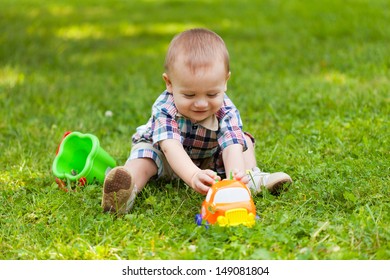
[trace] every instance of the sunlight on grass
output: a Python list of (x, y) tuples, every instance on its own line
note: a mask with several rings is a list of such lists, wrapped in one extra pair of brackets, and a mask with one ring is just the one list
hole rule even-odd
[(66, 39), (80, 40), (81, 39), (100, 39), (107, 36), (104, 35), (104, 34), (103, 30), (99, 26), (91, 24), (84, 24), (82, 25), (72, 25), (67, 27), (61, 28), (57, 31), (56, 35), (61, 38)]
[(0, 190), (16, 190), (21, 187), (25, 187), (25, 183), (20, 176), (13, 174), (12, 173), (7, 171), (3, 171), (0, 175)]
[(138, 35), (141, 31), (141, 29), (137, 25), (125, 22), (121, 23), (120, 23), (118, 27), (120, 34), (130, 37)]
[(158, 34), (176, 34), (190, 28), (200, 27), (202, 25), (195, 23), (155, 23), (157, 24), (152, 24), (147, 26), (146, 29), (149, 33)]
[(57, 5), (50, 5), (48, 8), (49, 11), (52, 15), (57, 16), (68, 16), (74, 13), (74, 8), (67, 5), (68, 6), (62, 5), (63, 6)]
[[(118, 36), (131, 37), (137, 36), (141, 34), (173, 35), (190, 28), (199, 27), (202, 25), (195, 23), (158, 23), (146, 25), (141, 25), (130, 23), (121, 22), (109, 30), (103, 26), (89, 23), (80, 25), (75, 25), (59, 28), (56, 33), (56, 36), (63, 39), (72, 40), (95, 39), (105, 39)], [(229, 22), (225, 21), (225, 25), (229, 25)]]
[(153, 34), (176, 34), (176, 33), (186, 29), (186, 28), (190, 28), (196, 26), (194, 25), (190, 25), (171, 23), (167, 24), (161, 23), (162, 24), (141, 25), (125, 22), (123, 22), (118, 25), (119, 35), (127, 36), (130, 37), (137, 36), (144, 33)]
[(27, 16), (31, 18), (31, 19), (36, 18), (41, 14), (41, 9), (35, 8), (33, 8), (25, 11), (26, 15)]
[[(376, 75), (373, 77), (363, 79), (346, 74), (335, 70), (331, 70), (333, 71), (328, 71), (315, 76), (315, 79), (318, 81), (324, 82), (331, 85), (338, 86), (352, 86), (360, 89), (361, 90), (372, 90), (374, 89), (379, 90), (383, 89), (385, 92), (390, 83), (388, 77), (385, 75)], [(358, 91), (353, 92), (356, 94)]]
[(25, 77), (25, 75), (21, 72), (16, 69), (9, 66), (4, 66), (6, 67), (0, 68), (0, 86), (3, 86), (7, 87), (12, 88), (19, 84), (23, 84)]
[[(48, 12), (51, 16), (60, 17), (68, 17), (78, 13), (79, 11), (80, 10), (74, 8), (74, 7), (68, 5), (52, 4), (48, 4), (45, 10), (38, 8), (29, 9), (25, 11), (26, 15), (30, 17), (31, 18), (36, 18), (40, 16), (43, 16), (43, 14)], [(110, 15), (110, 9), (97, 6), (95, 7), (91, 6), (87, 8), (89, 9), (84, 9), (83, 11), (83, 15), (86, 16), (105, 16)]]
[(349, 80), (347, 76), (347, 75), (344, 74), (337, 71), (331, 71), (329, 72), (328, 72), (323, 75), (323, 79), (328, 82), (334, 84), (341, 85), (346, 84)]
[[(172, 1), (168, 0), (144, 0), (141, 2), (148, 3), (169, 3)], [(197, 3), (204, 4), (212, 3), (216, 0), (201, 0), (203, 1), (198, 0)], [(176, 1), (180, 3), (181, 2), (187, 2), (184, 0), (180, 0), (182, 1)]]
[(120, 34), (126, 36), (136, 36), (143, 33), (153, 34), (166, 35), (172, 34), (173, 35), (178, 33), (187, 29), (198, 27), (200, 26), (200, 24), (194, 23), (159, 23), (144, 25), (138, 25), (130, 23), (124, 22), (119, 24), (118, 29)]
[(0, 174), (0, 191), (4, 190), (11, 191), (9, 190), (15, 191), (21, 188), (29, 185), (34, 180), (42, 178), (46, 175), (39, 171), (34, 168), (34, 169), (29, 166), (28, 162), (23, 160), (17, 165), (9, 166), (10, 170), (3, 170)]
[[(84, 17), (99, 17), (110, 16), (112, 11), (113, 10), (109, 7), (103, 7), (98, 5), (94, 6), (89, 5), (91, 6), (83, 7), (82, 8), (82, 13)], [(52, 4), (53, 5), (49, 5), (48, 9), (50, 13), (54, 16), (68, 16), (72, 15), (77, 14), (80, 12), (80, 8), (76, 8), (68, 5), (64, 5)]]

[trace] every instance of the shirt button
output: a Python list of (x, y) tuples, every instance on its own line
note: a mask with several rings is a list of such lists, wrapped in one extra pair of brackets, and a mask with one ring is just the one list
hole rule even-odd
[(199, 127), (196, 125), (192, 125), (192, 129), (195, 130)]

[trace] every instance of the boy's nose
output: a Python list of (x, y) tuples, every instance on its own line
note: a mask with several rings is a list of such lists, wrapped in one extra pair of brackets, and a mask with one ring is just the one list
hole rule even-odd
[(198, 108), (203, 108), (207, 107), (208, 104), (206, 100), (204, 99), (198, 99), (200, 100), (196, 100), (194, 104), (195, 107)]

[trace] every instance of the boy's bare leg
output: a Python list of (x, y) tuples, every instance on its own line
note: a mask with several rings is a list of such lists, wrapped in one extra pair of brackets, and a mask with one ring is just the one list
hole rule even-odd
[(103, 212), (112, 212), (122, 214), (129, 212), (134, 202), (135, 197), (144, 187), (151, 177), (157, 174), (157, 167), (153, 160), (146, 158), (140, 158), (138, 159), (130, 160), (123, 166), (116, 167), (109, 172), (106, 177), (104, 182), (102, 202)]
[(139, 193), (145, 186), (150, 179), (152, 177), (157, 174), (157, 167), (155, 163), (152, 159), (148, 158), (137, 158), (139, 159), (134, 159), (127, 162), (126, 163), (124, 167), (131, 175), (133, 179), (135, 185), (136, 193)]
[(244, 157), (245, 169), (247, 170), (251, 170), (255, 167), (257, 166), (255, 155), (255, 152), (253, 143), (249, 136), (245, 135), (245, 139), (247, 144), (247, 150), (243, 153)]

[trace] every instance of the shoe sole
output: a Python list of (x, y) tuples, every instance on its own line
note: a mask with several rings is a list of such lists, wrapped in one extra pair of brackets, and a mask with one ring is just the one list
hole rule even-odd
[(272, 187), (273, 188), (268, 188), (268, 191), (273, 195), (278, 195), (282, 193), (283, 192), (288, 190), (288, 186), (293, 182), (290, 180), (286, 180), (279, 182)]
[(286, 188), (292, 183), (292, 179), (287, 175), (288, 177), (283, 179), (278, 182), (271, 184), (269, 184), (273, 186), (271, 187), (266, 187), (270, 193), (274, 195), (278, 195), (284, 191), (285, 191), (289, 188)]
[(116, 167), (108, 173), (104, 182), (102, 204), (103, 212), (108, 212), (120, 214), (124, 214), (128, 212), (127, 206), (131, 195), (133, 191), (133, 181), (131, 175), (122, 167)]

